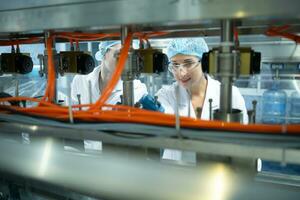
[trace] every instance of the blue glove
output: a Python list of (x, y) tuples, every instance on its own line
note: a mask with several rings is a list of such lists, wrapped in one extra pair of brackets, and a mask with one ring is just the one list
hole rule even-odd
[(146, 95), (144, 95), (139, 101), (140, 105), (141, 104), (143, 109), (157, 111), (162, 112), (166, 111), (165, 110), (161, 104), (152, 96), (148, 94)]

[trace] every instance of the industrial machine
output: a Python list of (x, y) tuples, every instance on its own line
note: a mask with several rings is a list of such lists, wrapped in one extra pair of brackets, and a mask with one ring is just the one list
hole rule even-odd
[(6, 73), (13, 73), (26, 74), (31, 72), (33, 67), (33, 63), (30, 56), (26, 55), (27, 54), (20, 53), (20, 49), (18, 47), (16, 53), (13, 48), (11, 53), (2, 53), (1, 56), (1, 66), (0, 70), (1, 74)]
[[(269, 0), (263, 1), (229, 0), (129, 0), (111, 1), (97, 0), (29, 1), (13, 0), (0, 5), (0, 46), (9, 47), (9, 52), (1, 52), (0, 60), (0, 200), (43, 199), (248, 199), (298, 199), (300, 192), (300, 160), (299, 87), (299, 52), (295, 44), (300, 42), (298, 34), (300, 30), (299, 11), (300, 2), (296, 0)], [(210, 117), (208, 121), (186, 117), (180, 117), (178, 112), (173, 115), (139, 109), (134, 104), (134, 81), (142, 74), (164, 74), (163, 78), (172, 79), (167, 74), (168, 61), (164, 49), (170, 38), (204, 36), (211, 50), (202, 57), (203, 70), (221, 82), (219, 109), (210, 109)], [(117, 55), (116, 71), (98, 101), (94, 103), (73, 105), (70, 99), (70, 83), (69, 74), (88, 75), (95, 67), (93, 44), (107, 40), (121, 40), (122, 49)], [(238, 86), (245, 99), (250, 119), (249, 124), (243, 124), (241, 111), (232, 108), (232, 85)], [(28, 84), (34, 72), (42, 76), (36, 76), (46, 85), (42, 96), (30, 95), (20, 95), (20, 90), (40, 90)], [(123, 82), (123, 92), (121, 105), (109, 105), (105, 103), (120, 78)], [(173, 149), (181, 152), (181, 159), (175, 161), (162, 158), (163, 149)], [(28, 49), (22, 50), (29, 45), (40, 44), (44, 45), (38, 57), (29, 56)], [(83, 145), (85, 141), (99, 142), (97, 147)], [(135, 39), (142, 41), (139, 48), (134, 49), (132, 44)], [(59, 93), (66, 94), (65, 105), (60, 102)], [(88, 44), (86, 49), (78, 46), (84, 43)], [(89, 82), (89, 95), (93, 86)], [(61, 48), (64, 44), (70, 44), (70, 47)]]

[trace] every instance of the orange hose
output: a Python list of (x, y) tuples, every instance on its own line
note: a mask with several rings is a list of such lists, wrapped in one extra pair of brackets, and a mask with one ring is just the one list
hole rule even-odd
[(8, 46), (13, 45), (26, 44), (30, 44), (41, 41), (43, 39), (36, 37), (32, 37), (28, 39), (20, 39), (5, 41), (0, 41), (0, 46)]
[(276, 27), (272, 27), (267, 30), (265, 34), (268, 36), (276, 36), (274, 37), (278, 36), (282, 37), (295, 41), (296, 43), (300, 43), (300, 36), (298, 36), (298, 35), (286, 32), (283, 31), (285, 31), (291, 26), (287, 25), (283, 25), (285, 26)]
[[(114, 76), (108, 84), (99, 100), (94, 104), (76, 105), (72, 106), (74, 119), (79, 120), (93, 122), (119, 122), (140, 123), (152, 125), (167, 126), (175, 126), (175, 116), (161, 113), (134, 108), (122, 105), (109, 105), (105, 104), (121, 75), (123, 69), (128, 55), (128, 52), (132, 38), (132, 34), (129, 34), (121, 51), (119, 60), (116, 67)], [(38, 107), (28, 108), (22, 108), (14, 106), (0, 106), (4, 108), (7, 107), (16, 111), (49, 118), (68, 121), (69, 118), (68, 107), (56, 105), (50, 102), (53, 101), (55, 93), (55, 70), (53, 61), (52, 46), (52, 41), (53, 37), (58, 37), (70, 39), (77, 41), (82, 40), (95, 40), (101, 38), (118, 36), (121, 34), (98, 34), (61, 32), (52, 34), (46, 41), (47, 52), (48, 56), (48, 81), (47, 88), (45, 92), (45, 96), (42, 100), (25, 97), (17, 97), (0, 99), (0, 102), (13, 101), (23, 101), (23, 100), (36, 102), (40, 103)], [(195, 119), (184, 117), (180, 117), (181, 126), (185, 128), (208, 129), (227, 131), (249, 132), (256, 133), (275, 134), (288, 133), (298, 135), (300, 135), (300, 125), (265, 125), (261, 124), (251, 125), (244, 125), (237, 123), (229, 123), (218, 121), (208, 121)], [(167, 34), (166, 32), (155, 32), (146, 34), (138, 33), (133, 34), (141, 39), (148, 39), (148, 37), (152, 37)], [(18, 42), (14, 41), (13, 44), (20, 44), (31, 40), (18, 40)], [(1, 113), (11, 113), (4, 109), (1, 109)], [(82, 108), (84, 107), (90, 108), (87, 110), (78, 110), (78, 108)], [(10, 43), (4, 43), (11, 45), (11, 40)], [(2, 40), (0, 44), (4, 44)], [(281, 30), (286, 30), (282, 28)]]
[(58, 32), (54, 33), (54, 36), (61, 36), (61, 35), (73, 37), (73, 36), (76, 37), (102, 37), (106, 35), (115, 36), (117, 37), (120, 36), (120, 33), (88, 33), (72, 32)]
[(54, 101), (55, 93), (55, 75), (56, 77), (55, 72), (56, 74), (53, 59), (53, 53), (52, 51), (53, 39), (51, 35), (46, 39), (46, 46), (48, 58), (47, 62), (48, 64), (48, 81), (45, 93), (43, 100), (48, 100), (46, 101), (52, 102)]
[(81, 33), (63, 32), (57, 32), (56, 34), (55, 32), (53, 36), (58, 38), (69, 39), (69, 40), (71, 39), (81, 41), (79, 40), (91, 41), (98, 40), (109, 37), (116, 37), (120, 36), (120, 33), (100, 34), (102, 33)]
[(128, 52), (131, 44), (132, 38), (132, 33), (129, 33), (125, 40), (125, 42), (123, 47), (121, 50), (119, 60), (117, 64), (114, 73), (114, 77), (113, 75), (107, 86), (104, 90), (100, 98), (95, 104), (95, 105), (90, 108), (91, 109), (96, 110), (94, 109), (99, 109), (106, 101), (109, 97), (115, 86), (119, 80), (124, 67), (128, 56)]
[[(87, 111), (73, 111), (74, 119), (86, 121), (99, 121), (122, 122), (141, 123), (155, 125), (170, 126), (174, 126), (175, 116), (161, 113), (142, 110), (136, 109), (131, 110), (128, 106), (127, 111), (121, 110), (105, 110), (95, 112)], [(266, 133), (270, 134), (287, 133), (299, 135), (300, 125), (265, 125), (261, 124), (257, 125), (242, 125), (238, 123), (229, 123), (217, 121), (212, 121), (198, 120), (185, 117), (181, 117), (181, 126), (186, 128), (209, 129), (227, 131), (249, 132), (256, 133)], [(50, 108), (37, 107), (35, 108), (27, 108), (27, 112), (31, 114), (39, 115), (56, 119), (61, 119), (68, 120), (68, 110), (65, 108), (56, 109)], [(14, 107), (15, 110), (21, 111), (26, 108), (21, 108)]]

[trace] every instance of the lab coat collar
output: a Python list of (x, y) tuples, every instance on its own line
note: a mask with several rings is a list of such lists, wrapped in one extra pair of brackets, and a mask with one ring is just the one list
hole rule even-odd
[[(88, 76), (87, 79), (89, 81), (91, 81), (91, 86), (96, 90), (98, 94), (100, 93), (99, 82), (99, 76), (102, 66), (103, 65), (100, 65), (95, 68), (94, 69), (92, 73), (91, 71), (91, 73), (86, 76)], [(122, 82), (120, 79), (112, 92), (121, 91), (122, 89)]]
[[(209, 99), (213, 99), (212, 106), (214, 108), (218, 107), (219, 95), (217, 95), (219, 91), (217, 91), (219, 88), (220, 83), (217, 81), (213, 79), (208, 75), (206, 74), (207, 81), (207, 85), (204, 103), (203, 102), (203, 107), (205, 107), (208, 102)], [(185, 88), (176, 82), (175, 89), (177, 84), (178, 85), (179, 85), (179, 91), (180, 97), (179, 106), (181, 107), (188, 106), (189, 103), (191, 103), (191, 100), (189, 95), (186, 89)], [(174, 93), (175, 95), (175, 100), (176, 98), (176, 88)]]
[(174, 90), (175, 89), (174, 93), (175, 95), (175, 100), (176, 98), (176, 87), (179, 87), (179, 98), (180, 96), (179, 105), (181, 107), (183, 107), (188, 105), (188, 102), (190, 102), (190, 97), (187, 90), (181, 85), (176, 82), (175, 86)]
[(209, 99), (212, 99), (212, 108), (213, 110), (218, 108), (219, 106), (219, 98), (220, 82), (211, 78), (209, 75), (206, 75), (207, 79), (207, 86), (206, 90), (205, 99), (203, 106), (203, 107), (208, 106), (209, 108), (209, 105), (205, 105), (209, 103)]

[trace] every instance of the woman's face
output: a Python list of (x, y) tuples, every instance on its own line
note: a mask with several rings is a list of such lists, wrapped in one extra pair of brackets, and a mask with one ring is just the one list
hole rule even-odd
[(179, 84), (186, 88), (188, 88), (192, 86), (200, 81), (203, 74), (201, 66), (201, 63), (198, 57), (190, 55), (186, 55), (178, 54), (171, 58), (170, 68), (175, 78)]
[(116, 44), (109, 48), (106, 53), (103, 60), (103, 67), (102, 71), (106, 74), (110, 74), (110, 75), (114, 72), (117, 62), (117, 56), (120, 51), (121, 45), (122, 44)]

